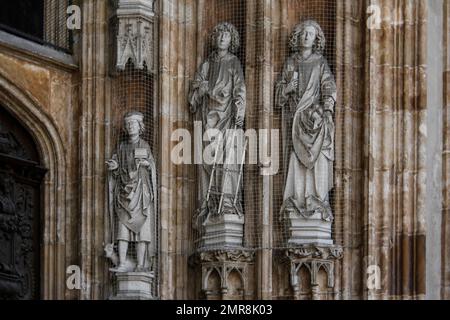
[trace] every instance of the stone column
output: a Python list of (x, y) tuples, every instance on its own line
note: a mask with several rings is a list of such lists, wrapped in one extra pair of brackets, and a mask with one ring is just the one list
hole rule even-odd
[[(336, 215), (335, 228), (336, 242), (344, 245), (344, 256), (342, 262), (337, 262), (336, 294), (344, 299), (362, 298), (380, 299), (393, 298), (423, 298), (425, 291), (425, 217), (426, 101), (426, 1), (400, 1), (395, 5), (390, 1), (337, 1), (337, 68), (338, 102), (336, 116), (336, 145), (341, 147), (336, 148)], [(381, 25), (368, 29), (368, 15), (366, 11), (370, 5), (380, 9)], [(376, 289), (375, 283), (368, 283), (368, 270), (379, 270), (381, 275), (381, 288)]]
[[(363, 217), (364, 246), (363, 255), (362, 276), (364, 280), (364, 299), (414, 299), (423, 298), (425, 293), (425, 245), (426, 149), (426, 114), (427, 110), (426, 87), (426, 1), (417, 0), (381, 1), (366, 1), (366, 5), (379, 5), (382, 21), (379, 29), (375, 28), (366, 29), (365, 49), (367, 53), (365, 71), (366, 94), (364, 116), (364, 144), (360, 146), (360, 150), (364, 150), (364, 165), (365, 177)], [(381, 288), (377, 288), (366, 274), (370, 268), (380, 271)]]
[(82, 274), (82, 290), (80, 295), (81, 299), (105, 299), (105, 285), (107, 285), (107, 272), (102, 247), (104, 242), (107, 223), (106, 219), (105, 178), (105, 156), (109, 145), (108, 129), (110, 110), (110, 85), (107, 75), (107, 0), (83, 0), (82, 5), (82, 49), (81, 58), (82, 62), (81, 77), (81, 108), (80, 131), (81, 150), (80, 155), (80, 204), (81, 220), (80, 231), (81, 235), (79, 249)]
[[(266, 133), (258, 134), (260, 148), (266, 148), (267, 154), (278, 156), (278, 150), (270, 149), (272, 138), (270, 131), (273, 127), (273, 118), (274, 114), (272, 100), (273, 95), (274, 67), (272, 59), (273, 49), (272, 41), (273, 35), (273, 25), (272, 21), (273, 7), (270, 1), (249, 1), (247, 8), (249, 22), (247, 26), (248, 51), (252, 53), (248, 58), (248, 63), (253, 65), (254, 78), (249, 78), (249, 88), (253, 91), (255, 102), (252, 108), (259, 107), (263, 110), (253, 110), (255, 117), (255, 128), (266, 129)], [(260, 204), (256, 204), (256, 212), (261, 212), (256, 220), (257, 224), (255, 228), (261, 235), (261, 243), (254, 244), (261, 249), (256, 252), (256, 298), (261, 299), (272, 299), (272, 268), (273, 242), (272, 238), (273, 218), (272, 202), (273, 192), (273, 176), (269, 170), (275, 164), (263, 163), (258, 159), (260, 167), (258, 180), (262, 187), (262, 191), (257, 192)], [(274, 147), (278, 146), (279, 141), (275, 141)]]
[(189, 277), (188, 262), (189, 253), (193, 251), (192, 216), (195, 211), (195, 169), (190, 165), (175, 165), (171, 160), (172, 147), (179, 141), (171, 141), (172, 134), (177, 128), (193, 129), (192, 121), (189, 110), (187, 100), (189, 85), (189, 81), (193, 76), (197, 67), (196, 61), (198, 41), (197, 34), (203, 31), (197, 22), (198, 12), (202, 12), (203, 1), (185, 0), (177, 1), (160, 1), (159, 16), (159, 43), (161, 44), (159, 52), (159, 94), (158, 99), (161, 117), (160, 122), (161, 139), (160, 144), (161, 182), (160, 221), (161, 225), (160, 242), (160, 293), (161, 299), (195, 299), (195, 291)]
[(365, 55), (363, 48), (365, 42), (364, 35), (366, 28), (366, 6), (358, 0), (350, 1), (337, 1), (336, 36), (336, 69), (337, 97), (335, 117), (336, 130), (335, 141), (336, 148), (335, 161), (335, 218), (333, 231), (335, 242), (343, 247), (343, 259), (336, 261), (335, 294), (335, 299), (359, 299), (362, 288), (362, 277), (366, 276), (362, 268), (363, 259), (361, 248), (363, 239), (362, 234), (362, 208), (364, 192), (363, 150), (364, 146), (363, 107), (364, 92), (363, 81), (363, 72)]

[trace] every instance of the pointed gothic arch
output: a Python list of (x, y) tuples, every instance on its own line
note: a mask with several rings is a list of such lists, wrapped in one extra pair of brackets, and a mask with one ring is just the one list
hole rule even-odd
[(66, 204), (67, 172), (64, 146), (55, 124), (47, 114), (43, 112), (44, 108), (34, 98), (7, 79), (4, 75), (0, 73), (0, 101), (3, 107), (7, 109), (11, 115), (20, 120), (23, 127), (27, 129), (33, 138), (38, 150), (41, 162), (41, 166), (48, 169), (42, 184), (41, 195), (42, 216), (41, 227), (42, 245), (41, 249), (40, 294), (40, 299), (63, 299), (65, 295), (65, 245), (66, 241), (65, 236), (66, 215), (67, 213)]

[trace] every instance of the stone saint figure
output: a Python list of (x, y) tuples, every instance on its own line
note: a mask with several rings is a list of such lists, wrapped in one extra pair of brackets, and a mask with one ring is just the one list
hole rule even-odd
[(296, 26), (290, 37), (289, 44), (293, 53), (285, 62), (280, 80), (276, 87), (276, 105), (282, 109), (283, 137), (283, 157), (285, 177), (285, 186), (282, 209), (284, 213), (293, 212), (307, 218), (315, 214), (320, 213), (323, 220), (332, 221), (333, 217), (329, 201), (329, 192), (333, 187), (334, 137), (334, 130), (333, 115), (336, 98), (336, 84), (327, 62), (323, 55), (325, 44), (325, 39), (322, 29), (316, 21), (308, 20)]
[[(120, 272), (134, 271), (138, 272), (147, 271), (152, 268), (153, 259), (155, 254), (155, 220), (157, 200), (156, 171), (155, 162), (149, 144), (139, 136), (145, 131), (142, 113), (134, 111), (125, 114), (124, 123), (128, 138), (120, 143), (111, 160), (106, 161), (110, 174), (109, 184), (110, 198), (110, 209), (114, 214), (112, 218), (116, 223), (112, 225), (113, 239), (118, 242), (118, 266), (111, 271)], [(135, 243), (137, 259), (132, 265), (136, 265), (135, 270), (128, 270), (127, 252), (130, 243)]]
[[(235, 54), (239, 47), (239, 35), (237, 29), (230, 23), (224, 22), (217, 25), (212, 32), (211, 39), (214, 50), (210, 56), (202, 63), (195, 76), (189, 94), (189, 102), (191, 110), (196, 116), (196, 120), (202, 122), (203, 134), (206, 130), (215, 129), (220, 130), (223, 136), (222, 145), (223, 149), (216, 152), (223, 155), (223, 161), (214, 168), (213, 164), (204, 162), (199, 168), (199, 199), (200, 207), (195, 225), (198, 227), (199, 220), (204, 220), (210, 214), (242, 214), (242, 207), (240, 202), (241, 186), (239, 173), (240, 163), (238, 152), (239, 143), (232, 142), (239, 139), (239, 135), (227, 134), (227, 129), (242, 128), (244, 121), (246, 102), (246, 89), (242, 67), (238, 58)], [(229, 161), (225, 159), (234, 159), (238, 161)], [(198, 141), (199, 145), (205, 142)], [(223, 193), (221, 204), (220, 197)]]

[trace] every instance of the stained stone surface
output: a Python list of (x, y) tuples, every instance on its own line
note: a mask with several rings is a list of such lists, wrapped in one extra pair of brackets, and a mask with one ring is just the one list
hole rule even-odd
[[(161, 271), (158, 285), (161, 299), (195, 299), (201, 296), (201, 274), (190, 269), (188, 262), (194, 243), (191, 219), (197, 207), (196, 170), (190, 166), (177, 166), (170, 161), (172, 132), (179, 128), (192, 128), (192, 119), (186, 99), (191, 79), (205, 55), (207, 34), (219, 21), (243, 18), (244, 46), (241, 62), (245, 71), (247, 90), (246, 127), (280, 128), (279, 116), (273, 108), (273, 88), (286, 56), (286, 40), (303, 13), (332, 12), (330, 19), (318, 13), (318, 21), (332, 37), (327, 39), (335, 59), (335, 73), (338, 90), (335, 119), (335, 193), (333, 241), (344, 249), (342, 258), (334, 261), (334, 287), (315, 294), (316, 298), (343, 299), (420, 299), (425, 297), (426, 204), (427, 114), (427, 70), (427, 1), (402, 0), (381, 2), (385, 16), (379, 29), (367, 29), (367, 1), (270, 0), (266, 1), (159, 1), (156, 18), (158, 26), (157, 107), (159, 111), (160, 149), (160, 174), (159, 231)], [(111, 124), (116, 112), (112, 107), (111, 79), (108, 71), (110, 52), (108, 11), (109, 0), (83, 0), (81, 4), (84, 25), (76, 34), (73, 55), (77, 65), (56, 61), (0, 43), (0, 102), (28, 128), (42, 154), (42, 164), (48, 171), (42, 186), (42, 299), (105, 299), (111, 296), (110, 278), (102, 248), (107, 236), (104, 160), (111, 155), (113, 147)], [(252, 194), (253, 200), (244, 203), (245, 219), (244, 242), (256, 247), (256, 257), (246, 273), (247, 298), (277, 298), (311, 299), (313, 287), (304, 288), (309, 293), (295, 295), (290, 280), (290, 270), (274, 257), (274, 245), (281, 236), (276, 228), (279, 207), (274, 187), (283, 183), (279, 176), (264, 177), (248, 172), (243, 186), (244, 194)], [(442, 293), (448, 299), (450, 290), (449, 253), (449, 153), (449, 40), (445, 38), (443, 139), (442, 162), (442, 222)], [(80, 290), (68, 290), (66, 268), (71, 265), (80, 266), (83, 279)], [(378, 266), (382, 276), (381, 290), (367, 290), (367, 271), (369, 266)], [(401, 18), (399, 23), (390, 22), (386, 15), (396, 10)], [(443, 16), (448, 31), (449, 1), (444, 1)], [(221, 299), (219, 277), (213, 276), (216, 286), (211, 290)], [(229, 278), (237, 292), (242, 286), (234, 274)], [(257, 237), (245, 238), (245, 231), (254, 231)]]

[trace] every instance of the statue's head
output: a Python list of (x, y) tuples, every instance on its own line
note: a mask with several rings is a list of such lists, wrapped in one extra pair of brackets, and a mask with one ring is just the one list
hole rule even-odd
[(316, 21), (312, 20), (306, 20), (299, 24), (296, 25), (290, 37), (289, 42), (289, 46), (292, 52), (297, 52), (304, 48), (307, 49), (312, 48), (314, 53), (322, 54), (325, 48), (326, 40), (322, 29)]
[(135, 111), (130, 111), (125, 114), (124, 119), (124, 127), (126, 131), (129, 135), (143, 134), (145, 130), (144, 120), (144, 116), (141, 112)]
[(230, 23), (226, 22), (222, 22), (216, 26), (213, 30), (211, 37), (212, 44), (215, 49), (226, 49), (232, 53), (236, 53), (239, 48), (240, 44), (240, 39), (239, 34), (236, 28)]

